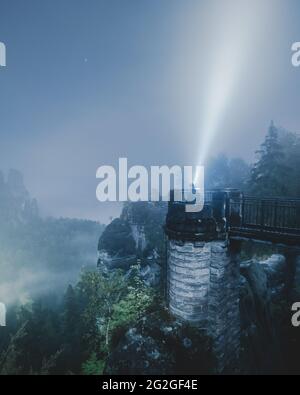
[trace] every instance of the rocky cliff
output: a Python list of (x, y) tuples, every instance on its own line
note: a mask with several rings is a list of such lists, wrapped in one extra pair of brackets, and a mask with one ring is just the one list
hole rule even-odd
[(98, 269), (104, 272), (116, 269), (121, 269), (125, 271), (129, 271), (132, 265), (140, 264), (140, 273), (145, 282), (150, 285), (158, 285), (160, 280), (160, 275), (164, 257), (164, 237), (163, 226), (167, 209), (166, 203), (157, 203), (139, 202), (137, 203), (126, 203), (123, 208), (120, 218), (114, 219), (106, 228), (100, 238), (98, 246)]
[(0, 170), (0, 219), (2, 223), (8, 223), (11, 225), (16, 225), (28, 222), (38, 217), (38, 206), (36, 200), (31, 198), (24, 184), (22, 174), (16, 170), (10, 170), (6, 178)]
[[(240, 296), (240, 301), (242, 344), (241, 357), (242, 368), (245, 373), (266, 373), (271, 374), (282, 373), (289, 370), (288, 367), (292, 363), (291, 358), (291, 344), (292, 340), (291, 325), (290, 321), (291, 317), (290, 311), (293, 297), (299, 297), (299, 294), (296, 296), (298, 285), (295, 265), (296, 261), (279, 254), (274, 254), (267, 259), (260, 261), (256, 259), (242, 263), (241, 265)], [(295, 287), (291, 286), (295, 283)]]
[[(282, 255), (273, 255), (265, 261), (253, 260), (242, 263), (239, 289), (240, 309), (240, 334), (241, 338), (240, 361), (239, 366), (233, 371), (228, 370), (224, 373), (257, 374), (274, 374), (286, 371), (297, 371), (297, 366), (291, 357), (294, 353), (295, 344), (299, 348), (299, 336), (295, 332), (291, 333), (290, 320), (290, 295), (298, 289), (299, 261), (294, 279), (295, 287), (291, 292), (285, 292), (290, 269), (286, 260)], [(112, 374), (167, 374), (182, 373), (190, 374), (217, 373), (217, 366), (212, 345), (212, 340), (207, 333), (176, 319), (166, 312), (162, 314), (157, 313), (149, 317), (145, 317), (126, 333), (120, 341), (111, 355), (107, 363), (106, 372)]]
[[(300, 261), (295, 251), (278, 250), (277, 253), (267, 253), (268, 249), (263, 249), (263, 258), (259, 257), (260, 247), (253, 244), (252, 249), (253, 258), (240, 262), (240, 279), (234, 291), (239, 304), (240, 328), (238, 332), (229, 331), (231, 335), (240, 337), (239, 366), (224, 373), (257, 374), (278, 374), (286, 371), (299, 373), (297, 358), (300, 345), (300, 337), (290, 324), (292, 302), (300, 301)], [(107, 362), (106, 373), (113, 374), (157, 374), (192, 373), (197, 374), (218, 372), (212, 340), (209, 333), (181, 321), (170, 314), (162, 304), (157, 304), (157, 311), (139, 321), (120, 338)], [(148, 284), (153, 286), (156, 271), (165, 275), (161, 270), (165, 247), (162, 227), (167, 208), (145, 204), (141, 205), (129, 204), (124, 207), (121, 217), (110, 224), (99, 241), (99, 258), (98, 265), (101, 270), (110, 270), (120, 268), (128, 272), (130, 265), (137, 262), (141, 263), (141, 272)], [(193, 273), (197, 276), (198, 270), (196, 266)], [(222, 301), (218, 304), (222, 307)]]

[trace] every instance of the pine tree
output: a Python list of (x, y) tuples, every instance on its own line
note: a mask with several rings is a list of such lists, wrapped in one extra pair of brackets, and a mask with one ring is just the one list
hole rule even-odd
[(79, 371), (81, 366), (81, 346), (80, 342), (81, 338), (81, 333), (80, 310), (78, 305), (77, 296), (75, 291), (73, 287), (69, 285), (66, 292), (64, 299), (63, 318), (63, 340), (64, 346), (63, 359), (65, 363), (64, 369), (70, 371), (74, 373)]
[(75, 292), (72, 286), (70, 285), (69, 285), (66, 292), (64, 299), (63, 325), (63, 330), (64, 334), (68, 335), (68, 338), (73, 340), (73, 338), (76, 338), (76, 328), (78, 324), (79, 318), (79, 314), (77, 301)]
[(286, 163), (289, 168), (288, 176), (286, 179), (286, 183), (288, 190), (288, 196), (300, 198), (300, 171), (299, 173), (300, 165), (300, 138), (299, 134), (293, 133), (283, 130), (281, 134), (280, 139), (285, 151)]
[(258, 196), (282, 196), (286, 194), (287, 190), (285, 179), (288, 173), (288, 169), (285, 163), (285, 156), (283, 147), (279, 141), (278, 131), (273, 122), (272, 121), (264, 142), (261, 146), (261, 149), (256, 152), (259, 158), (257, 162), (253, 167), (251, 172), (250, 189), (252, 193)]

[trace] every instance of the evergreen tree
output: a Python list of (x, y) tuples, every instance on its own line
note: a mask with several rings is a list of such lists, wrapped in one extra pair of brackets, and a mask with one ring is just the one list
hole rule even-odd
[(76, 293), (73, 287), (70, 284), (67, 289), (66, 293), (64, 297), (64, 301), (62, 318), (63, 347), (63, 351), (62, 355), (63, 365), (64, 370), (74, 373), (80, 369), (81, 363), (81, 346), (80, 342), (81, 338), (81, 330), (82, 328), (80, 320), (80, 312)]
[(300, 198), (300, 171), (299, 173), (300, 165), (300, 138), (299, 134), (293, 133), (283, 130), (282, 130), (280, 134), (280, 141), (283, 146), (285, 154), (285, 162), (289, 169), (287, 176), (285, 179), (286, 185), (288, 192), (287, 191), (288, 196)]
[(288, 168), (285, 163), (285, 156), (283, 147), (280, 143), (279, 138), (278, 131), (273, 122), (272, 121), (264, 142), (261, 146), (261, 149), (256, 152), (259, 158), (255, 165), (253, 167), (251, 172), (250, 187), (250, 192), (258, 196), (284, 196), (287, 192), (286, 182), (285, 178), (288, 173)]
[(68, 335), (69, 339), (75, 340), (77, 336), (76, 329), (78, 325), (79, 321), (79, 312), (77, 300), (75, 292), (72, 286), (69, 285), (66, 292), (64, 299), (63, 323), (63, 333)]
[(21, 351), (17, 344), (25, 338), (27, 334), (26, 327), (27, 323), (25, 322), (19, 329), (16, 334), (12, 336), (8, 345), (7, 349), (3, 351), (0, 355), (0, 375), (18, 375), (24, 373), (23, 368), (20, 364)]

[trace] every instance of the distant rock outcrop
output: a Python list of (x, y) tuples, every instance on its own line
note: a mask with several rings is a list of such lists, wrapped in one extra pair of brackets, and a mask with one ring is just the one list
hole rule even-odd
[(38, 206), (36, 200), (31, 198), (27, 190), (24, 185), (22, 174), (16, 170), (10, 170), (6, 179), (0, 170), (0, 218), (2, 222), (17, 225), (20, 223), (26, 223), (38, 217)]
[(130, 270), (131, 266), (139, 264), (141, 268), (140, 272), (141, 276), (148, 285), (158, 285), (160, 280), (160, 271), (162, 260), (164, 256), (164, 239), (163, 226), (167, 209), (166, 203), (159, 203), (138, 202), (134, 203), (126, 203), (123, 208), (120, 218), (114, 219), (106, 228), (100, 238), (98, 246), (98, 269), (104, 272), (116, 269), (121, 269), (126, 271)]
[(93, 221), (63, 218), (44, 218), (39, 215), (38, 206), (36, 200), (32, 199), (24, 184), (22, 174), (15, 170), (10, 170), (6, 177), (0, 172), (0, 301), (10, 305), (10, 304), (55, 292), (61, 295), (69, 283), (76, 283), (80, 272), (87, 267), (94, 269), (97, 257), (96, 252), (97, 241), (105, 226)]

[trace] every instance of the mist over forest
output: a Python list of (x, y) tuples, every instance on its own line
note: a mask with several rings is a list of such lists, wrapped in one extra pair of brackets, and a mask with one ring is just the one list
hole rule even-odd
[[(31, 197), (25, 186), (22, 174), (16, 170), (10, 170), (8, 174), (0, 173), (0, 300), (8, 306), (8, 324), (5, 335), (0, 342), (0, 374), (36, 373), (40, 374), (63, 373), (99, 374), (103, 372), (114, 372), (115, 349), (128, 329), (146, 315), (162, 309), (160, 284), (152, 280), (160, 269), (164, 256), (162, 243), (165, 208), (159, 205), (150, 208), (144, 205), (140, 216), (149, 219), (144, 237), (148, 247), (140, 258), (142, 268), (133, 266), (131, 271), (123, 269), (103, 272), (96, 270), (98, 241), (100, 237), (99, 249), (108, 244), (111, 252), (122, 261), (121, 251), (127, 251), (130, 245), (130, 254), (136, 255), (135, 241), (127, 221), (128, 208), (124, 207), (122, 215), (106, 227), (97, 222), (65, 218), (44, 218), (40, 216), (37, 202)], [(257, 161), (250, 165), (240, 158), (228, 158), (224, 153), (209, 160), (206, 166), (206, 188), (237, 188), (248, 194), (259, 196), (287, 196), (300, 198), (300, 135), (278, 128), (272, 123), (262, 144), (257, 150)], [(145, 261), (156, 261), (150, 265)], [(149, 280), (148, 273), (154, 274)]]
[[(105, 227), (99, 223), (88, 220), (81, 220), (66, 218), (42, 218), (39, 213), (38, 202), (31, 197), (25, 186), (22, 174), (16, 170), (10, 170), (6, 176), (0, 171), (0, 262), (1, 266), (0, 289), (0, 299), (8, 304), (18, 301), (25, 301), (37, 295), (51, 293), (62, 292), (69, 283), (75, 284), (82, 269), (95, 267), (97, 260), (97, 244), (100, 236)], [(262, 145), (257, 151), (257, 162), (252, 165), (239, 158), (228, 158), (226, 154), (222, 153), (218, 156), (210, 159), (206, 165), (206, 188), (236, 188), (250, 195), (265, 196), (279, 196), (300, 197), (300, 178), (299, 174), (300, 162), (300, 135), (275, 127), (272, 122), (265, 140)]]
[(98, 239), (105, 227), (97, 222), (64, 218), (42, 218), (39, 214), (38, 204), (35, 199), (32, 199), (24, 184), (22, 174), (16, 170), (10, 170), (7, 176), (0, 172), (0, 300), (8, 305), (18, 302), (23, 303), (28, 302), (34, 297), (50, 293), (60, 295), (69, 283), (75, 283), (81, 270), (90, 267), (94, 267), (97, 257), (96, 247)]

